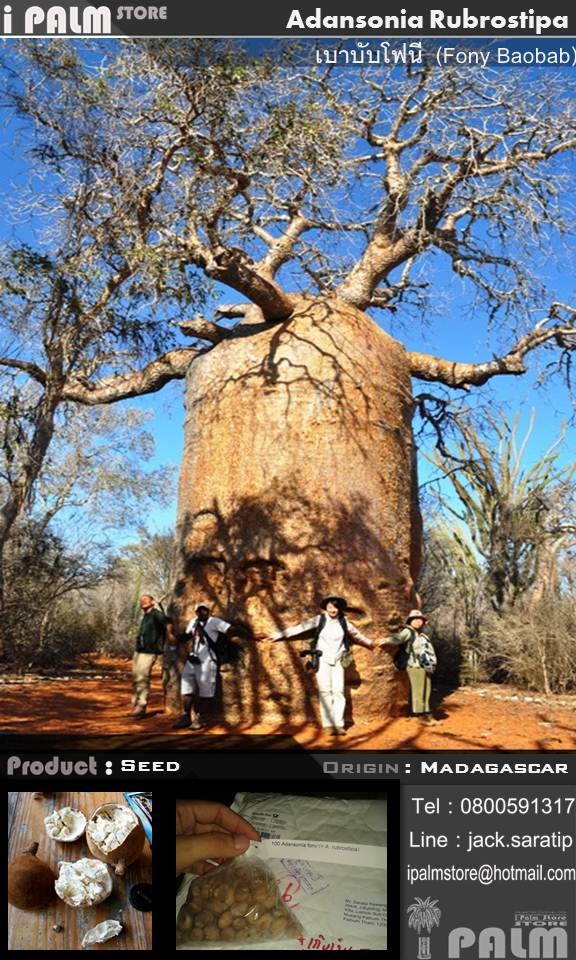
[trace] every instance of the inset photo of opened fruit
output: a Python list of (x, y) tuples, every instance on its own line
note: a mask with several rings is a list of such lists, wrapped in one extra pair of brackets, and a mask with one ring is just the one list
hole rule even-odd
[(81, 949), (148, 950), (152, 949), (152, 793), (66, 792), (50, 793), (14, 792), (8, 794), (8, 950), (77, 950)]

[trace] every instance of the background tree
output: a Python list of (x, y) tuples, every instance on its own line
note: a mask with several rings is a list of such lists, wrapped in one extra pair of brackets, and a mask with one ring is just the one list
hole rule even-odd
[(153, 532), (142, 525), (139, 530), (139, 538), (124, 545), (120, 551), (115, 564), (113, 581), (106, 589), (106, 603), (110, 612), (111, 626), (107, 650), (132, 654), (136, 637), (142, 616), (138, 601), (143, 593), (150, 593), (167, 611), (171, 603), (174, 578), (174, 531)]
[[(153, 304), (180, 306), (181, 329), (195, 344), (177, 347), (136, 371), (117, 354), (109, 365), (70, 371), (59, 395), (81, 403), (107, 403), (155, 389), (187, 372), (187, 426), (178, 522), (180, 557), (176, 595), (184, 618), (200, 592), (233, 615), (248, 615), (256, 629), (266, 629), (309, 610), (326, 590), (346, 591), (359, 619), (384, 628), (413, 602), (421, 546), (411, 430), (413, 377), (457, 389), (483, 385), (493, 377), (524, 374), (528, 356), (538, 348), (554, 348), (559, 362), (574, 347), (574, 310), (545, 288), (537, 269), (565, 224), (567, 188), (576, 136), (570, 83), (547, 70), (527, 92), (525, 74), (510, 70), (495, 76), (476, 70), (438, 70), (430, 62), (382, 71), (313, 68), (291, 56), (254, 58), (219, 41), (136, 41), (97, 51), (88, 44), (27, 42), (10, 63), (9, 98), (41, 163), (50, 171), (47, 186), (78, 217), (98, 268), (110, 271), (102, 293), (106, 301), (146, 276), (148, 293), (132, 316), (160, 336), (168, 321)], [(409, 318), (435, 297), (435, 263), (444, 261), (493, 335), (492, 358), (473, 364), (405, 349), (375, 324), (366, 310)], [(251, 665), (259, 688), (239, 691), (252, 716), (268, 693), (280, 712), (302, 701), (301, 665), (288, 647)], [(245, 301), (220, 309), (213, 320), (183, 317), (199, 275), (230, 288)], [(362, 664), (365, 680), (356, 701), (370, 714), (374, 673)], [(290, 677), (284, 705), (277, 696), (278, 680)], [(92, 332), (91, 311), (83, 308), (83, 329)], [(44, 374), (29, 364), (28, 373), (40, 383)], [(233, 327), (223, 319), (242, 317)]]
[(429, 518), (425, 527), (423, 541), (423, 559), (420, 587), (422, 600), (433, 627), (435, 636), (441, 639), (441, 655), (438, 667), (438, 681), (454, 685), (464, 682), (475, 682), (483, 677), (480, 662), (478, 638), (481, 624), (488, 604), (485, 587), (485, 575), (479, 554), (475, 549), (465, 525), (458, 524), (437, 509)]
[(460, 419), (461, 438), (448, 458), (437, 450), (432, 460), (448, 480), (457, 498), (455, 505), (443, 497), (444, 508), (467, 526), (473, 545), (467, 545), (461, 532), (457, 528), (453, 534), (465, 566), (474, 569), (473, 550), (484, 561), (487, 593), (491, 607), (500, 615), (511, 609), (519, 599), (534, 587), (540, 562), (550, 543), (557, 542), (574, 529), (574, 466), (558, 468), (558, 440), (549, 451), (529, 468), (522, 468), (526, 447), (532, 433), (535, 417), (533, 412), (527, 432), (518, 446), (519, 415), (511, 427), (503, 417), (486, 416), (495, 437), (495, 445), (483, 438), (470, 420)]
[(447, 479), (452, 495), (441, 495), (443, 515), (431, 525), (422, 588), (430, 602), (437, 630), (453, 646), (459, 647), (463, 661), (461, 679), (506, 679), (546, 693), (571, 689), (576, 681), (571, 652), (575, 636), (572, 609), (575, 596), (568, 571), (572, 570), (575, 523), (574, 466), (558, 467), (561, 439), (531, 467), (524, 467), (526, 448), (534, 426), (534, 413), (524, 437), (519, 441), (519, 416), (510, 426), (504, 417), (488, 416), (482, 436), (470, 418), (459, 417), (462, 438), (431, 458)]
[[(115, 627), (106, 603), (96, 600), (97, 593), (110, 594), (117, 577), (115, 557), (118, 539), (171, 499), (175, 490), (170, 468), (146, 469), (155, 447), (146, 427), (151, 415), (141, 410), (88, 409), (74, 410), (72, 405), (62, 405), (54, 417), (57, 431), (45, 459), (44, 466), (21, 518), (14, 524), (5, 545), (4, 562), (5, 587), (3, 619), (7, 660), (13, 665), (62, 666), (72, 654), (97, 649), (110, 649)], [(0, 490), (10, 497), (9, 485), (16, 455), (3, 448), (0, 458), (1, 477)], [(15, 411), (6, 433), (26, 435), (27, 423), (14, 420)]]
[(122, 531), (137, 530), (146, 524), (148, 515), (172, 503), (175, 491), (175, 470), (173, 466), (151, 467), (157, 449), (151, 429), (153, 412), (141, 409), (113, 408), (84, 408), (74, 404), (66, 404), (61, 407), (56, 422), (57, 432), (46, 458), (43, 470), (37, 481), (31, 502), (31, 510), (37, 522), (47, 526), (57, 520), (75, 529), (75, 538), (78, 542), (84, 536), (90, 543), (95, 527), (101, 541), (109, 541), (112, 533), (117, 538)]
[(84, 653), (93, 651), (103, 639), (106, 623), (97, 616), (87, 616), (83, 598), (110, 574), (108, 559), (105, 554), (91, 555), (82, 550), (73, 550), (59, 537), (31, 521), (19, 523), (7, 544), (4, 562), (5, 586), (5, 616), (7, 644), (6, 657), (13, 668), (20, 670), (27, 668), (47, 668), (57, 672)]

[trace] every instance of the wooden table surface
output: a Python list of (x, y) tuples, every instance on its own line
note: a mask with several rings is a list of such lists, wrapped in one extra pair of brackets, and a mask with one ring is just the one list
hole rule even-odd
[[(133, 883), (152, 882), (152, 851), (147, 839), (142, 854), (127, 870), (123, 878), (115, 876), (112, 894), (102, 903), (92, 907), (76, 908), (69, 906), (57, 897), (49, 907), (25, 911), (9, 906), (8, 921), (8, 950), (80, 950), (82, 938), (87, 931), (106, 919), (117, 919), (121, 909), (124, 929), (119, 936), (100, 944), (85, 948), (89, 950), (152, 950), (152, 912), (145, 913), (135, 910), (128, 902), (128, 892)], [(34, 799), (32, 792), (8, 793), (8, 853), (10, 862), (36, 840), (40, 845), (36, 855), (58, 873), (58, 861), (76, 861), (84, 857), (93, 858), (87, 847), (84, 835), (76, 841), (67, 843), (51, 839), (46, 834), (44, 818), (55, 810), (68, 806), (83, 813), (88, 818), (99, 804), (110, 802), (126, 803), (123, 794), (118, 792), (62, 792), (51, 794), (46, 798)], [(53, 930), (55, 923), (64, 927), (60, 933)]]

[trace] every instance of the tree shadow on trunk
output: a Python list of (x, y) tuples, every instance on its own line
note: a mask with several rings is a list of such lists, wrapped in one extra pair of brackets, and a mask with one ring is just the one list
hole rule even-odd
[[(397, 564), (389, 549), (383, 545), (370, 524), (370, 502), (358, 495), (352, 508), (334, 499), (328, 512), (299, 491), (296, 483), (272, 486), (267, 497), (244, 498), (224, 508), (214, 499), (211, 510), (184, 517), (179, 533), (181, 574), (175, 586), (175, 614), (181, 628), (198, 602), (205, 602), (213, 612), (229, 621), (242, 620), (257, 635), (292, 626), (317, 614), (321, 598), (337, 590), (349, 599), (348, 618), (374, 640), (383, 630), (384, 612), (405, 593), (406, 583), (396, 574)], [(218, 690), (218, 709), (224, 721), (242, 724), (281, 719), (284, 723), (318, 720), (318, 694), (315, 675), (307, 670), (300, 653), (307, 648), (313, 633), (310, 629), (289, 640), (257, 642), (254, 638), (242, 641), (243, 653), (241, 663), (225, 668)], [(355, 666), (346, 671), (348, 721), (356, 716), (374, 720), (385, 707), (392, 672), (383, 654), (354, 645)], [(296, 524), (297, 534), (291, 539), (289, 518), (306, 518), (308, 537), (301, 537), (302, 523)], [(378, 559), (378, 581), (367, 578), (366, 556)], [(293, 594), (295, 580), (301, 585), (298, 595)], [(347, 550), (342, 554), (343, 540)]]

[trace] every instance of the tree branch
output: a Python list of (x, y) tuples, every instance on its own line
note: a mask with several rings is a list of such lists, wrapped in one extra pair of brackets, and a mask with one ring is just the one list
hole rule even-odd
[(200, 315), (196, 315), (193, 319), (181, 321), (177, 325), (185, 336), (206, 340), (214, 344), (218, 343), (229, 336), (229, 331), (218, 326), (215, 322), (209, 321)]
[(244, 317), (249, 308), (249, 304), (232, 304), (230, 305), (222, 305), (217, 308), (215, 312), (217, 317), (229, 318)]
[(26, 372), (29, 376), (40, 384), (45, 385), (47, 380), (47, 376), (45, 372), (33, 362), (19, 360), (6, 357), (0, 357), (0, 366), (8, 367)]
[[(425, 118), (414, 136), (402, 142), (396, 138), (395, 128), (406, 120), (402, 110), (391, 133), (375, 139), (382, 146), (386, 169), (383, 181), (385, 195), (374, 223), (373, 233), (363, 253), (336, 291), (341, 298), (361, 309), (366, 309), (378, 284), (407, 259), (421, 252), (442, 236), (442, 231), (438, 229), (443, 220), (453, 229), (455, 221), (464, 215), (471, 204), (451, 213), (448, 206), (459, 190), (483, 180), (515, 174), (527, 178), (531, 168), (576, 147), (576, 141), (572, 136), (537, 150), (527, 148), (526, 144), (516, 141), (501, 158), (492, 159), (489, 155), (505, 137), (496, 135), (487, 140), (484, 132), (466, 126), (457, 132), (465, 140), (461, 150), (444, 159), (431, 150), (425, 151), (414, 163), (408, 173), (402, 170), (400, 161), (403, 150), (421, 139), (428, 129)], [(407, 208), (411, 193), (417, 184), (417, 175), (426, 165), (441, 162), (446, 169), (442, 180), (435, 186), (429, 185), (419, 200), (419, 212), (411, 226), (399, 227), (399, 216)], [(458, 272), (477, 282), (476, 274), (463, 269), (457, 258)]]
[[(534, 329), (519, 339), (507, 353), (490, 361), (475, 364), (453, 361), (417, 352), (410, 352), (408, 356), (412, 376), (428, 382), (440, 382), (451, 387), (466, 389), (470, 386), (480, 386), (495, 376), (504, 375), (520, 375), (526, 372), (525, 356), (540, 346), (553, 341), (564, 350), (576, 350), (576, 326), (573, 322), (557, 324), (551, 327), (544, 326), (551, 320), (555, 318), (560, 305), (555, 303), (550, 312), (550, 316), (539, 322)], [(576, 310), (569, 308), (573, 318), (576, 317)]]
[(272, 280), (258, 274), (249, 259), (242, 251), (236, 248), (220, 249), (213, 259), (212, 263), (204, 268), (208, 276), (231, 287), (244, 295), (260, 308), (266, 320), (273, 322), (287, 319), (293, 311), (293, 303), (289, 295), (285, 293), (279, 285)]
[(194, 348), (181, 348), (168, 352), (149, 363), (143, 370), (109, 376), (92, 383), (88, 383), (79, 379), (70, 379), (62, 390), (62, 399), (88, 405), (105, 404), (156, 392), (170, 381), (184, 378), (190, 364), (198, 354), (204, 352)]
[[(290, 222), (284, 233), (279, 238), (274, 238), (264, 230), (259, 235), (269, 243), (270, 249), (256, 266), (258, 273), (262, 276), (272, 280), (279, 268), (286, 262), (292, 258), (294, 248), (301, 234), (310, 227), (309, 220), (299, 212), (295, 212)], [(257, 233), (257, 228), (253, 231)]]
[(272, 322), (286, 319), (291, 315), (293, 307), (291, 298), (280, 286), (271, 279), (259, 275), (251, 258), (240, 249), (232, 246), (226, 247), (221, 246), (214, 252), (207, 249), (200, 240), (194, 224), (189, 224), (187, 239), (182, 240), (167, 230), (162, 231), (165, 236), (185, 250), (190, 262), (200, 267), (207, 276), (236, 290), (260, 308), (265, 319)]

